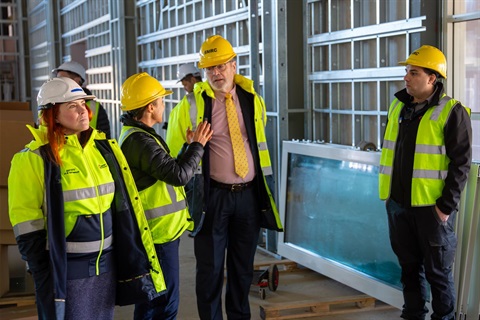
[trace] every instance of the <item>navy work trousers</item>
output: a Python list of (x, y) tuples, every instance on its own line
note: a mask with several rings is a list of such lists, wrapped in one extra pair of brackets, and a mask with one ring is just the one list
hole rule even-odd
[(260, 219), (258, 202), (255, 187), (252, 186), (239, 192), (232, 192), (228, 189), (210, 188), (208, 208), (203, 226), (199, 233), (194, 238), (194, 249), (197, 263), (196, 284), (196, 293), (199, 316), (203, 320), (222, 320), (222, 304), (221, 297), (224, 280), (224, 264), (226, 255), (227, 279), (225, 302), (225, 308), (228, 319), (232, 320), (241, 319), (250, 319), (251, 315), (248, 297), (253, 276), (253, 265), (260, 229)]
[(447, 222), (442, 222), (435, 210), (434, 206), (410, 208), (405, 208), (390, 198), (386, 204), (388, 216), (389, 230), (392, 249), (398, 258), (401, 268), (401, 280), (403, 287), (404, 304), (401, 317), (405, 319), (416, 320), (423, 320), (428, 312), (425, 305), (428, 299), (428, 293), (427, 280), (430, 285), (432, 300), (433, 313), (431, 319), (451, 320), (455, 318), (455, 302), (456, 298), (452, 270), (455, 255), (457, 240), (454, 231), (455, 213), (451, 214)]
[(156, 253), (159, 259), (166, 285), (167, 293), (149, 302), (135, 304), (134, 315), (134, 320), (156, 320), (154, 319), (171, 320), (176, 319), (179, 305), (179, 248), (180, 238), (164, 244), (155, 244)]

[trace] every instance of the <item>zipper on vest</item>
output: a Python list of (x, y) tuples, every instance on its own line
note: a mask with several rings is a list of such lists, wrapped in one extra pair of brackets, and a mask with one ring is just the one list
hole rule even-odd
[(103, 207), (102, 209), (100, 198), (100, 193), (98, 189), (99, 184), (97, 179), (91, 168), (95, 168), (94, 167), (87, 156), (85, 156), (85, 150), (83, 150), (83, 154), (85, 159), (88, 164), (91, 175), (95, 185), (94, 186), (99, 210), (98, 210), (100, 217), (100, 229), (101, 235), (99, 252), (96, 259), (95, 266), (95, 273), (97, 276), (100, 275), (100, 270), (99, 265), (101, 256), (102, 256), (104, 245), (104, 244), (105, 237), (104, 232), (103, 209)]

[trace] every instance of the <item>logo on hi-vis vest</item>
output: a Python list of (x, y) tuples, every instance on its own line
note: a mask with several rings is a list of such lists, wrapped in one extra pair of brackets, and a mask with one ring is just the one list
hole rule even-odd
[(109, 166), (105, 163), (103, 164), (102, 164), (98, 166), (100, 168), (98, 169), (103, 169), (108, 167)]
[(211, 53), (217, 52), (217, 48), (213, 48), (213, 49), (206, 50), (204, 51), (204, 55)]
[(64, 175), (75, 174), (79, 173), (79, 170), (76, 168), (72, 169), (66, 169), (64, 173)]

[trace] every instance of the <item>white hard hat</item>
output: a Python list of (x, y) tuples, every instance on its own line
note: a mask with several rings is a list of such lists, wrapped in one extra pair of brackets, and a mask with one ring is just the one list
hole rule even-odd
[(69, 78), (65, 77), (52, 78), (54, 79), (49, 80), (42, 85), (37, 96), (37, 104), (39, 110), (47, 109), (58, 103), (62, 103), (76, 100), (81, 99), (90, 100), (96, 98), (94, 95), (87, 95), (79, 85), (73, 80)]
[(193, 63), (187, 63), (189, 64), (184, 64), (179, 67), (177, 74), (178, 82), (182, 81), (185, 77), (191, 74), (193, 77), (201, 76), (200, 70), (196, 68)]
[(58, 67), (52, 70), (52, 75), (53, 77), (57, 77), (57, 73), (60, 71), (66, 71), (74, 73), (80, 76), (82, 80), (82, 83), (84, 83), (86, 79), (86, 71), (84, 67), (79, 63), (74, 61), (67, 61), (69, 62), (65, 62)]

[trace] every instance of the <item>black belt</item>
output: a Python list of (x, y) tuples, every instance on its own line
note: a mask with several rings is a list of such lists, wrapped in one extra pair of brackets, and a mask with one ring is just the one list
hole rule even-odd
[(210, 186), (215, 188), (226, 189), (231, 191), (232, 192), (240, 192), (252, 186), (254, 180), (245, 183), (229, 184), (222, 183), (212, 179), (210, 179)]

